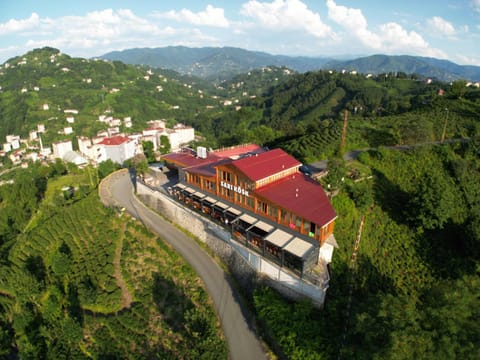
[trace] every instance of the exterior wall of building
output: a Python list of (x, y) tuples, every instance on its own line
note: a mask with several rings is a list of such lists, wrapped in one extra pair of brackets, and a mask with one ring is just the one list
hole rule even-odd
[(166, 129), (163, 131), (158, 133), (159, 137), (163, 135), (168, 137), (171, 147), (171, 151), (177, 151), (184, 145), (194, 140), (195, 136), (194, 133), (194, 129), (190, 127), (176, 127), (172, 130), (170, 129)]
[(79, 151), (83, 154), (88, 157), (90, 157), (90, 149), (92, 145), (92, 143), (90, 139), (89, 138), (79, 137), (77, 138), (78, 142)]
[(177, 133), (179, 137), (179, 141), (181, 144), (185, 144), (190, 142), (194, 140), (195, 135), (194, 134), (194, 129), (191, 127), (181, 127), (179, 128), (174, 128), (175, 132), (176, 133)]
[(71, 141), (63, 141), (61, 142), (53, 143), (52, 146), (53, 151), (53, 155), (57, 158), (63, 158), (66, 153), (73, 150), (72, 143)]
[(181, 139), (178, 133), (174, 132), (165, 132), (160, 135), (166, 135), (168, 138), (171, 146), (171, 150), (174, 151), (178, 151), (181, 147)]
[(104, 152), (99, 162), (109, 159), (119, 164), (123, 164), (124, 161), (131, 158), (135, 155), (135, 150), (136, 146), (134, 141), (127, 141), (119, 145), (103, 145)]

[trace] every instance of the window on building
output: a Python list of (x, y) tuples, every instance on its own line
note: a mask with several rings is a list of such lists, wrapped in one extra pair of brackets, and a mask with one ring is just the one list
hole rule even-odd
[(224, 171), (222, 171), (222, 180), (229, 182), (231, 182), (232, 177), (231, 173)]
[(308, 234), (310, 229), (310, 222), (305, 220), (303, 224), (303, 231), (301, 232)]
[(257, 204), (257, 211), (261, 212), (265, 214), (267, 214), (268, 207), (267, 203), (260, 201), (258, 201)]
[(269, 206), (268, 211), (268, 215), (274, 218), (277, 218), (278, 213), (278, 209), (277, 208), (273, 206)]
[(296, 224), (297, 229), (301, 229), (302, 223), (302, 218), (298, 217), (297, 216), (296, 221), (295, 226)]

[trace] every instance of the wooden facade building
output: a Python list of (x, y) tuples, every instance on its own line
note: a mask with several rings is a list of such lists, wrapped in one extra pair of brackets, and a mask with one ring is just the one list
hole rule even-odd
[(179, 168), (180, 183), (171, 190), (176, 198), (196, 210), (211, 217), (231, 229), (234, 238), (281, 265), (299, 271), (302, 275), (305, 270), (317, 264), (320, 256), (325, 262), (330, 262), (333, 249), (336, 244), (333, 233), (336, 214), (323, 188), (315, 181), (298, 170), (302, 163), (280, 149), (266, 150), (254, 145), (247, 148), (239, 148), (237, 152), (215, 152), (199, 158), (195, 153), (177, 153), (163, 156), (168, 165)]

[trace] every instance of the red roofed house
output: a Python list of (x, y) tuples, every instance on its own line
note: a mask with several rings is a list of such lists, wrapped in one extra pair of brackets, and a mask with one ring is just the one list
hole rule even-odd
[(123, 164), (125, 160), (132, 158), (135, 154), (136, 144), (135, 140), (130, 139), (127, 137), (122, 136), (118, 136), (108, 137), (103, 139), (102, 141), (98, 143), (99, 147), (98, 149), (98, 153), (95, 160), (99, 163), (105, 161), (109, 159), (118, 164)]
[(180, 175), (181, 183), (173, 187), (173, 194), (194, 209), (208, 215), (231, 227), (233, 238), (278, 264), (300, 272), (300, 276), (320, 262), (329, 263), (336, 243), (333, 233), (335, 220), (337, 216), (322, 186), (298, 170), (302, 163), (280, 149), (262, 152), (248, 152), (235, 158), (219, 156), (217, 152), (210, 153), (206, 158), (173, 156), (170, 160), (181, 168)]

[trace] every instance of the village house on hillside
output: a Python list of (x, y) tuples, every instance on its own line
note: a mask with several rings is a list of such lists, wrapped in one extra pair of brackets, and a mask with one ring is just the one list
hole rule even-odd
[(105, 161), (109, 159), (118, 164), (123, 164), (125, 160), (132, 158), (136, 152), (136, 143), (135, 141), (124, 136), (120, 135), (108, 138), (105, 138), (99, 143), (96, 145), (100, 145), (97, 156), (96, 161), (99, 163)]

